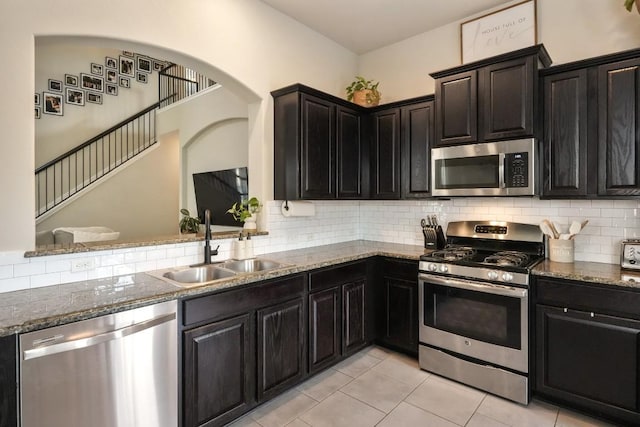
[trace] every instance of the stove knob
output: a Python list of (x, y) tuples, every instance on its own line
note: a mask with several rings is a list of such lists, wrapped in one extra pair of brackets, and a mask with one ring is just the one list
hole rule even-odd
[(508, 272), (504, 272), (502, 275), (502, 280), (506, 282), (509, 282), (513, 280), (513, 276), (512, 274)]
[(437, 271), (437, 264), (431, 263), (428, 267), (430, 271), (434, 272)]
[(497, 280), (498, 278), (498, 273), (495, 271), (489, 271), (488, 274), (488, 278), (491, 280)]
[(448, 268), (447, 265), (443, 264), (444, 265), (440, 265), (440, 272), (444, 273), (448, 272)]

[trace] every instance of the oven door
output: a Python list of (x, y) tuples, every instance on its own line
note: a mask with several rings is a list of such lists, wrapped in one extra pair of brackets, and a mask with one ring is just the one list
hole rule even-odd
[(528, 373), (528, 289), (426, 274), (420, 273), (419, 278), (419, 313), (420, 317), (419, 338), (422, 343), (524, 373)]

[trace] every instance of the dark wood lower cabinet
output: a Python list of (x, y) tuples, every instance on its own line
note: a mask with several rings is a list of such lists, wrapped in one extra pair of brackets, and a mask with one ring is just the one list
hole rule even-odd
[(365, 333), (365, 281), (363, 280), (357, 282), (343, 285), (342, 289), (343, 311), (343, 325), (342, 346), (344, 354), (349, 354), (364, 345), (366, 340)]
[(339, 359), (340, 355), (340, 331), (341, 325), (339, 299), (339, 287), (335, 287), (326, 290), (313, 293), (309, 295), (309, 371), (314, 372), (331, 365)]
[(184, 333), (184, 403), (184, 414), (185, 426), (217, 426), (232, 420), (248, 410), (255, 401), (254, 384), (255, 348), (252, 342), (254, 337), (253, 324), (253, 314), (246, 314), (190, 330)]
[(17, 335), (8, 335), (10, 336), (0, 337), (0, 427), (18, 427), (17, 400), (18, 396), (17, 379)]
[(378, 340), (381, 344), (414, 356), (418, 354), (418, 285), (417, 281), (418, 269), (417, 262), (393, 260), (386, 259), (381, 263), (381, 281), (378, 299), (377, 310)]
[(553, 399), (599, 415), (634, 425), (640, 425), (640, 321), (595, 313), (538, 304), (536, 308), (536, 332), (537, 336), (536, 353), (536, 392)]
[(293, 300), (257, 311), (258, 337), (257, 384), (258, 400), (261, 401), (272, 397), (303, 378), (306, 373), (306, 364), (304, 358), (304, 350), (305, 346), (304, 337), (304, 301), (302, 297)]
[(225, 425), (257, 405), (302, 380), (306, 374), (306, 275), (292, 275), (241, 288), (184, 300), (182, 317), (185, 329), (183, 333), (183, 427), (205, 426), (209, 427)]

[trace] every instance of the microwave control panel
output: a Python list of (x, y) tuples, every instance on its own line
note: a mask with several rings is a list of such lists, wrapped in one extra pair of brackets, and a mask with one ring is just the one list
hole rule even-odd
[(528, 160), (529, 153), (525, 152), (519, 153), (509, 153), (505, 154), (504, 166), (505, 174), (505, 184), (507, 188), (522, 187), (529, 187), (529, 158)]

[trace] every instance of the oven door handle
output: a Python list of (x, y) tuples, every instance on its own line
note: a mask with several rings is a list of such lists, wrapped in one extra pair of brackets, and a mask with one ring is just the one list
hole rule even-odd
[(420, 274), (419, 278), (423, 281), (437, 285), (445, 286), (468, 290), (506, 296), (515, 297), (522, 299), (526, 298), (528, 293), (527, 289), (517, 288), (505, 285), (496, 285), (485, 283), (480, 283), (450, 278), (444, 278), (437, 276), (429, 276)]

